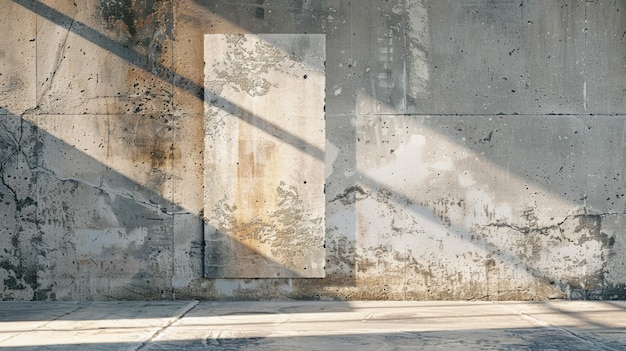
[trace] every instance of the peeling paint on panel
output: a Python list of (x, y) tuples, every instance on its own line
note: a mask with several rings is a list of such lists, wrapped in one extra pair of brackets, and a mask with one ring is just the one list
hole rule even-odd
[(207, 110), (205, 148), (205, 218), (207, 222), (207, 276), (215, 278), (292, 277), (319, 277), (324, 275), (323, 162), (321, 148), (324, 142), (323, 105), (324, 39), (319, 35), (206, 35), (205, 40)]
[[(295, 272), (301, 270), (310, 270), (314, 271), (322, 269), (317, 262), (324, 244), (323, 238), (316, 233), (316, 228), (324, 222), (319, 215), (304, 208), (296, 187), (288, 187), (283, 181), (276, 190), (277, 204), (276, 210), (268, 213), (262, 217), (258, 216), (247, 222), (242, 222), (237, 217), (237, 206), (233, 204), (228, 205), (225, 198), (212, 212), (217, 216), (211, 221), (220, 224), (217, 233), (230, 233), (239, 245), (232, 246), (227, 250), (216, 253), (218, 257), (211, 257), (210, 262), (231, 262), (237, 260), (251, 261), (253, 265), (260, 266), (268, 259), (280, 262), (284, 270)], [(222, 266), (215, 274), (227, 276), (244, 276), (252, 273), (246, 271), (247, 266)], [(273, 274), (270, 270), (263, 273), (269, 275)], [(262, 266), (256, 269), (263, 270)]]
[(284, 55), (276, 47), (261, 41), (248, 42), (246, 35), (226, 35), (225, 40), (227, 44), (227, 48), (223, 56), (213, 67), (208, 89), (219, 96), (225, 85), (229, 85), (237, 92), (242, 92), (252, 97), (265, 95), (269, 93), (271, 88), (277, 86), (267, 79), (269, 70), (278, 70), (284, 72), (290, 72), (294, 70), (289, 67), (282, 67), (285, 63), (293, 65), (297, 64), (299, 60), (295, 57), (285, 61)]

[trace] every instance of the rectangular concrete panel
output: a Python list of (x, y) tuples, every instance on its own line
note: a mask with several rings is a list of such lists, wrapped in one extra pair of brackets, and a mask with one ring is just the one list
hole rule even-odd
[(205, 276), (215, 278), (323, 277), (325, 260), (324, 241), (325, 237), (324, 214), (324, 139), (325, 37), (321, 35), (285, 34), (263, 35), (205, 35), (205, 210)]
[(36, 17), (28, 10), (12, 2), (2, 2), (2, 14), (0, 18), (0, 30), (2, 34), (0, 38), (0, 115), (21, 114), (30, 109), (34, 108), (36, 104), (35, 97), (35, 70), (34, 59), (36, 48)]

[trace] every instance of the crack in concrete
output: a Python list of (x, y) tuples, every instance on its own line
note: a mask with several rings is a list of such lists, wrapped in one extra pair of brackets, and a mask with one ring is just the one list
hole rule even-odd
[(114, 195), (129, 199), (139, 204), (156, 212), (159, 212), (167, 215), (188, 214), (188, 211), (170, 211), (165, 207), (150, 201), (141, 199), (134, 195), (128, 192), (116, 190), (116, 189), (105, 186), (101, 177), (98, 184), (91, 183), (82, 179), (74, 178), (63, 178), (58, 176), (53, 172), (42, 167), (37, 167), (30, 170), (36, 173), (42, 173), (52, 177), (61, 182), (71, 182), (93, 188), (111, 195)]
[(0, 177), (0, 181), (8, 190), (15, 201), (16, 205), (20, 201), (17, 199), (17, 195), (15, 191), (6, 181), (4, 175), (4, 171), (1, 166), (0, 169), (1, 176)]
[(508, 228), (512, 229), (523, 234), (528, 234), (534, 232), (544, 233), (550, 230), (556, 230), (560, 229), (560, 226), (565, 222), (560, 222), (557, 224), (549, 226), (538, 227), (528, 226), (519, 226), (512, 224), (504, 222), (497, 222), (495, 223), (489, 223), (483, 226), (484, 227)]
[(563, 220), (558, 222), (555, 224), (547, 226), (535, 226), (531, 225), (527, 226), (520, 226), (502, 221), (498, 221), (494, 223), (488, 223), (482, 226), (483, 227), (509, 228), (524, 234), (528, 234), (532, 232), (546, 233), (551, 230), (562, 230), (561, 226), (570, 220), (575, 219), (593, 216), (597, 216), (603, 218), (610, 216), (626, 215), (626, 212), (603, 212), (605, 213), (589, 214), (578, 214), (565, 216)]
[(171, 326), (182, 318), (199, 304), (199, 300), (194, 300), (182, 308), (171, 318), (167, 322), (167, 323), (145, 340), (141, 344), (130, 347), (127, 351), (139, 351), (146, 348), (150, 342), (156, 339), (161, 335)]
[(10, 160), (16, 155), (20, 154), (24, 156), (24, 160), (28, 159), (24, 153), (21, 147), (21, 142), (23, 134), (23, 119), (21, 119), (20, 124), (20, 135), (17, 139), (14, 134), (10, 132), (0, 123), (0, 129), (1, 135), (11, 143), (6, 153), (0, 157), (0, 180), (1, 184), (5, 186), (11, 194), (16, 204), (20, 203), (17, 192), (9, 183), (5, 177), (9, 175), (7, 175), (5, 167)]
[(69, 35), (72, 31), (73, 24), (76, 22), (74, 18), (76, 13), (70, 17), (72, 19), (68, 27), (64, 37), (63, 41), (57, 50), (55, 63), (52, 72), (51, 76), (46, 79), (47, 84), (44, 87), (40, 95), (38, 96), (36, 106), (37, 109), (40, 105), (44, 96), (52, 87), (54, 79), (59, 68), (65, 57), (64, 54)]

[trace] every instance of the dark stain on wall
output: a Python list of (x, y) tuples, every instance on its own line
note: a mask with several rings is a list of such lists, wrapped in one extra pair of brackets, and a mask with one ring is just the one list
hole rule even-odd
[(330, 202), (339, 201), (344, 205), (351, 205), (369, 196), (368, 192), (360, 185), (355, 185), (347, 188), (341, 193), (331, 200)]
[(587, 234), (578, 239), (578, 244), (581, 245), (585, 242), (591, 240), (596, 240), (601, 242), (604, 247), (611, 248), (615, 243), (615, 237), (608, 235), (602, 231), (603, 216), (600, 214), (588, 214), (584, 215), (579, 215), (575, 217), (578, 219), (578, 225), (574, 229), (574, 233), (583, 233)]
[[(259, 19), (263, 19), (265, 16), (265, 11), (263, 7), (262, 6), (255, 8), (255, 17)], [(264, 1), (265, 0), (255, 0), (255, 3), (259, 5), (263, 5)]]
[(154, 33), (155, 26), (162, 22), (162, 18), (155, 20), (163, 15), (164, 6), (169, 2), (165, 1), (143, 0), (99, 0), (98, 6), (101, 15), (108, 27), (110, 29), (128, 33), (128, 37), (133, 39), (133, 44), (137, 45), (140, 47), (145, 46), (149, 43), (149, 39)]
[[(175, 78), (179, 83), (189, 81), (183, 77), (179, 77), (171, 70), (172, 64), (171, 50), (172, 50), (173, 13), (171, 2), (167, 1), (137, 0), (110, 1), (104, 0), (99, 0), (99, 10), (103, 25), (114, 40), (106, 43), (104, 48), (120, 52), (123, 59), (127, 60), (134, 64), (128, 66), (125, 78), (125, 90), (120, 86), (121, 91), (116, 93), (115, 110), (123, 111), (128, 114), (150, 114), (167, 113), (171, 111), (173, 90), (171, 84)], [(107, 77), (104, 71), (101, 79), (119, 79), (119, 77)], [(108, 48), (113, 44), (116, 48)]]
[(162, 115), (137, 115), (111, 118), (109, 133), (112, 143), (126, 152), (128, 156), (136, 165), (136, 171), (143, 172), (149, 181), (146, 185), (149, 189), (157, 191), (161, 190), (171, 176), (172, 168), (180, 160), (181, 156), (173, 141), (174, 127), (175, 122), (172, 116), (164, 114)]
[(136, 21), (137, 12), (133, 7), (133, 0), (100, 0), (100, 7), (103, 18), (108, 22), (111, 27), (119, 27), (124, 26), (131, 36), (135, 36), (137, 34)]
[(39, 288), (38, 277), (39, 264), (37, 255), (42, 254), (45, 258), (45, 252), (38, 252), (41, 237), (37, 227), (37, 209), (35, 177), (31, 170), (33, 158), (31, 152), (32, 140), (20, 142), (24, 138), (34, 131), (18, 117), (9, 114), (2, 116), (0, 123), (0, 208), (2, 208), (2, 216), (0, 222), (0, 235), (2, 242), (0, 257), (0, 270), (4, 274), (1, 300), (24, 299), (32, 299), (36, 290)]

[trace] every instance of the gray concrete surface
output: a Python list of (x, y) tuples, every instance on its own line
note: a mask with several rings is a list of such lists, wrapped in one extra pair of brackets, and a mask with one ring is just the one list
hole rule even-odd
[(464, 302), (460, 301), (402, 302), (321, 301), (239, 302), (214, 302), (179, 301), (175, 302), (0, 302), (0, 349), (15, 350), (300, 350), (596, 350), (624, 350), (626, 346), (626, 302), (553, 301), (547, 302)]
[[(477, 300), (626, 299), (626, 0), (317, 0), (81, 0), (0, 0), (0, 300), (155, 300), (204, 299)], [(240, 52), (232, 71), (220, 68), (224, 58), (203, 44), (205, 36), (236, 34), (324, 36), (324, 47), (294, 50), (282, 64), (273, 63), (266, 44)], [(227, 90), (283, 84), (268, 66), (283, 67), (301, 52), (318, 65), (325, 56), (324, 76), (306, 83), (325, 81), (324, 99), (303, 88), (283, 89), (275, 103), (261, 95), (242, 99)], [(231, 84), (206, 102), (204, 72), (225, 74), (223, 83), (208, 74), (208, 85)], [(254, 213), (256, 201), (267, 201), (269, 217), (233, 218), (242, 212)], [(315, 163), (302, 163), (279, 150), (293, 149)], [(303, 78), (310, 68), (295, 63), (286, 70)], [(237, 183), (245, 172), (263, 187)], [(294, 109), (303, 122), (316, 118), (315, 126), (288, 120)], [(253, 139), (235, 138), (234, 122), (243, 133), (259, 135)], [(243, 273), (235, 257), (254, 257)], [(240, 188), (240, 199), (223, 200), (231, 188)], [(210, 148), (226, 134), (227, 148)], [(225, 164), (226, 159), (239, 164), (238, 172)], [(323, 102), (325, 113), (323, 127), (319, 113)], [(215, 115), (229, 118), (223, 126)]]

